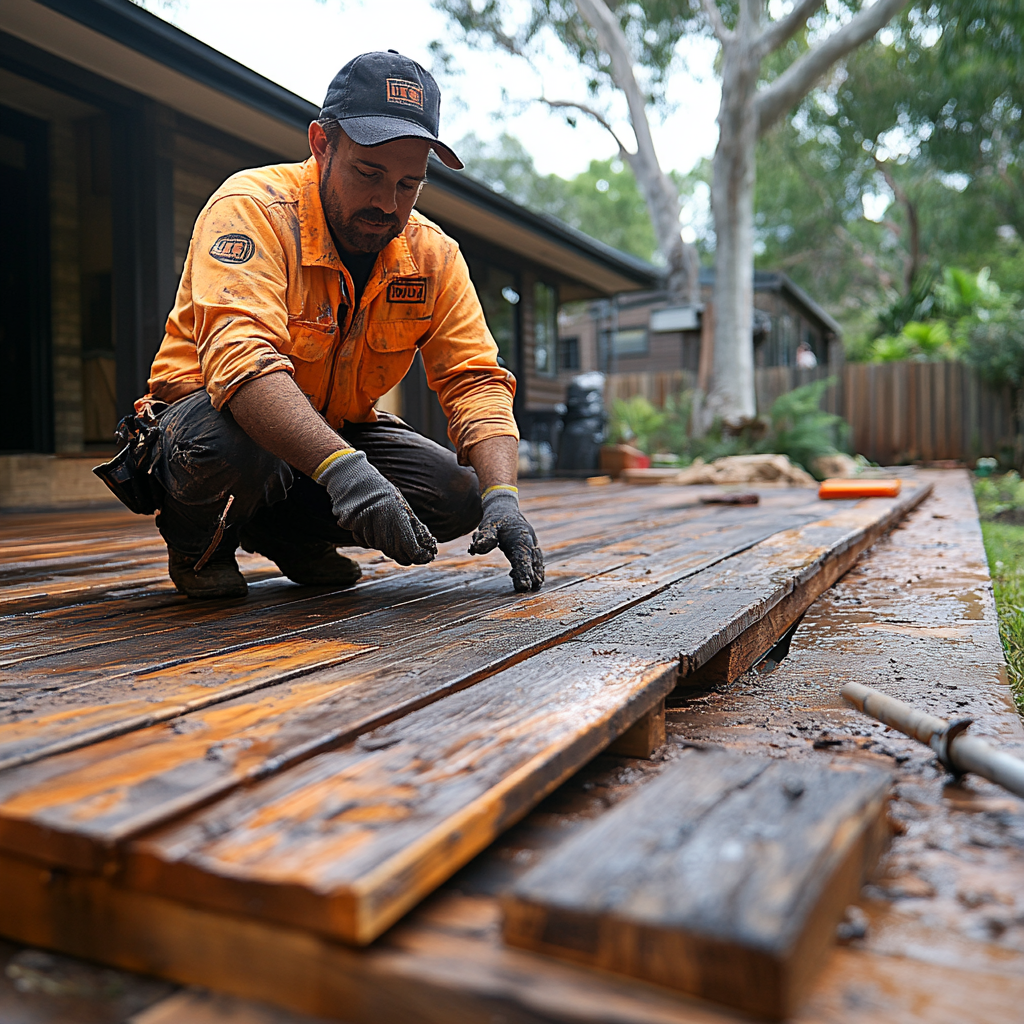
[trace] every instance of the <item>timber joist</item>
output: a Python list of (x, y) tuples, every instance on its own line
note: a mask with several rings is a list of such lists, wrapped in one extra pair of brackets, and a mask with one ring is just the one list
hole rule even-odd
[[(358, 945), (371, 942), (601, 751), (623, 736), (620, 753), (638, 755), (664, 738), (663, 706), (668, 694), (730, 682), (760, 660), (858, 556), (927, 496), (929, 486), (906, 486), (900, 498), (822, 503), (807, 491), (765, 490), (760, 506), (701, 506), (699, 488), (593, 488), (556, 482), (527, 489), (524, 505), (548, 556), (548, 583), (538, 594), (514, 594), (497, 555), (471, 559), (462, 540), (444, 546), (433, 565), (404, 569), (365, 553), (363, 581), (341, 592), (294, 587), (255, 555), (241, 562), (253, 585), (246, 601), (190, 604), (169, 589), (152, 523), (116, 512), (90, 514), (76, 533), (73, 513), (0, 519), (0, 767), (0, 854), (10, 878), (32, 871), (80, 894), (59, 912), (42, 892), (34, 906), (48, 923), (26, 924), (32, 913), (0, 899), (0, 933), (73, 951), (108, 898), (124, 922), (152, 907), (181, 906), (181, 913), (218, 914)], [(131, 945), (122, 935), (110, 940), (111, 949)]]

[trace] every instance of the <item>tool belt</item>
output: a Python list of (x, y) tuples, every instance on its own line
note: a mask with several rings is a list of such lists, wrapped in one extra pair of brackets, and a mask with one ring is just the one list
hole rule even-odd
[(150, 515), (159, 509), (162, 489), (152, 474), (158, 451), (160, 434), (155, 415), (158, 410), (148, 407), (140, 414), (128, 414), (117, 425), (116, 438), (121, 447), (113, 459), (94, 468), (93, 472), (129, 510), (137, 514)]

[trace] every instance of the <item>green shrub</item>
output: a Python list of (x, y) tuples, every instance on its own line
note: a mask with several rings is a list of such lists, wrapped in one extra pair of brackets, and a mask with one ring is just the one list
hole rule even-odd
[(669, 396), (664, 409), (659, 410), (643, 395), (613, 402), (608, 435), (613, 443), (628, 443), (651, 455), (657, 452), (669, 452), (677, 455), (679, 464), (688, 464), (698, 457), (709, 463), (721, 457), (744, 454), (785, 454), (795, 463), (810, 471), (818, 456), (835, 454), (846, 449), (848, 428), (842, 417), (821, 410), (820, 405), (825, 393), (835, 382), (834, 377), (797, 388), (779, 397), (773, 404), (768, 416), (753, 421), (738, 433), (725, 430), (717, 421), (703, 437), (692, 437), (689, 430), (692, 407), (692, 393), (684, 392)]
[(795, 389), (779, 397), (772, 405), (769, 416), (772, 427), (767, 436), (757, 447), (760, 451), (784, 454), (811, 473), (814, 461), (821, 456), (836, 454), (847, 449), (849, 429), (842, 417), (822, 410), (820, 405), (826, 391), (835, 384), (835, 378), (828, 378)]
[(649, 454), (653, 451), (652, 444), (665, 422), (665, 414), (654, 407), (648, 399), (639, 394), (628, 399), (616, 399), (612, 407), (609, 426), (609, 436), (612, 443), (629, 444)]

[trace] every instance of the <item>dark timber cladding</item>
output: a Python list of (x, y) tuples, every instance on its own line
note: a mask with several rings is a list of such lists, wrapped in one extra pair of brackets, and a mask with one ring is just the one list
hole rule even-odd
[[(120, 889), (311, 931), (359, 945), (373, 940), (594, 756), (641, 721), (636, 737), (657, 743), (664, 699), (680, 683), (734, 679), (773, 646), (819, 593), (928, 492), (909, 480), (901, 499), (822, 503), (812, 491), (767, 491), (760, 506), (718, 507), (699, 504), (699, 489), (653, 488), (638, 507), (635, 490), (554, 483), (535, 488), (524, 501), (549, 558), (548, 585), (536, 595), (511, 592), (499, 555), (471, 559), (458, 540), (443, 546), (435, 564), (404, 570), (363, 554), (368, 576), (357, 587), (334, 594), (295, 588), (253, 555), (243, 565), (256, 578), (250, 601), (225, 606), (192, 606), (169, 590), (153, 550), (134, 533), (94, 521), (81, 540), (61, 551), (38, 520), (11, 517), (4, 540), (0, 600), (17, 613), (5, 621), (0, 736), (0, 851), (42, 865), (115, 881)], [(95, 565), (114, 570), (93, 580)]]
[[(9, 420), (0, 434), (2, 450), (75, 453), (90, 445), (111, 445), (115, 423), (145, 390), (149, 367), (170, 310), (194, 220), (210, 195), (227, 176), (243, 168), (308, 157), (307, 126), (319, 113), (316, 107), (126, 0), (6, 0), (0, 8), (0, 164), (8, 196), (21, 195), (25, 201), (2, 212), (5, 239), (18, 239), (16, 277), (5, 276), (21, 300), (0, 303), (4, 336), (20, 339), (15, 389), (2, 402)], [(461, 243), (502, 357), (520, 382), (516, 413), (525, 426), (530, 388), (544, 390), (550, 366), (539, 367), (535, 338), (552, 345), (557, 302), (658, 286), (658, 270), (549, 218), (537, 216), (434, 160), (418, 206)], [(382, 407), (404, 414), (418, 429), (443, 442), (447, 425), (418, 363), (401, 389), (382, 399)]]

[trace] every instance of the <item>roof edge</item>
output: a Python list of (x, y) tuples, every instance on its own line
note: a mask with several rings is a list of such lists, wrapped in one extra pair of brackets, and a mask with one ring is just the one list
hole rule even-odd
[(230, 96), (288, 124), (305, 129), (319, 114), (318, 107), (141, 7), (127, 0), (35, 0), (33, 1), (114, 40), (153, 60)]
[(645, 287), (656, 287), (663, 283), (664, 272), (656, 265), (610, 246), (550, 215), (532, 211), (501, 195), (465, 172), (450, 170), (431, 154), (427, 178), (431, 185), (444, 189), (502, 216), (514, 220), (564, 246), (572, 247), (581, 255)]

